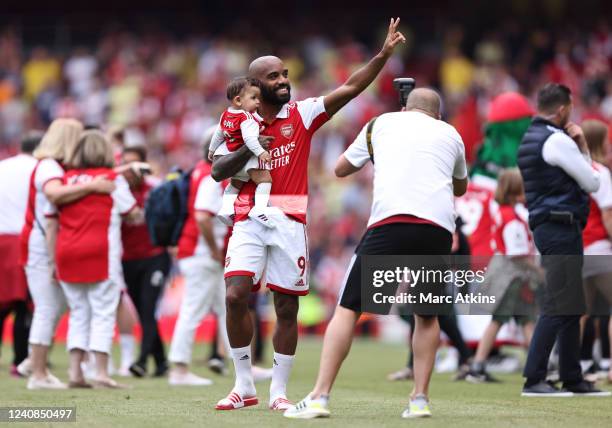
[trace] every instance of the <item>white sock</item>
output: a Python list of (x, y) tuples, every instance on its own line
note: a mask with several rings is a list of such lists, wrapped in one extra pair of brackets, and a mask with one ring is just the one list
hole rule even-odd
[(230, 182), (226, 187), (224, 191), (223, 200), (223, 208), (228, 210), (233, 207), (236, 200), (240, 191), (240, 189), (234, 186)]
[(252, 375), (251, 370), (252, 365), (251, 350), (250, 346), (239, 348), (231, 348), (230, 351), (234, 364), (236, 378), (234, 390), (235, 391), (244, 397), (247, 396), (255, 396), (256, 392)]
[(123, 369), (128, 368), (134, 361), (135, 339), (133, 335), (129, 334), (120, 334), (119, 338), (121, 354), (121, 368)]
[(257, 185), (255, 195), (255, 200), (254, 202), (256, 207), (260, 209), (267, 207), (269, 202), (270, 195), (272, 183), (261, 183)]
[(308, 399), (312, 402), (317, 402), (321, 404), (322, 406), (327, 407), (328, 405), (329, 399), (329, 395), (324, 395), (322, 394), (317, 398), (316, 399), (309, 396), (308, 395)]
[(580, 363), (582, 371), (584, 371), (590, 368), (590, 367), (593, 363), (593, 360), (591, 359), (587, 360), (580, 360)]
[(274, 359), (272, 377), (270, 388), (270, 403), (274, 402), (277, 398), (282, 397), (286, 398), (286, 388), (295, 357), (294, 355), (286, 355), (274, 352)]

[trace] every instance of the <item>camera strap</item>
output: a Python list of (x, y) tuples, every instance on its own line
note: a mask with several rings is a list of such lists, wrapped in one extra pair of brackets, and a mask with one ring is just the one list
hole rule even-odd
[(366, 130), (366, 139), (367, 147), (371, 162), (374, 163), (374, 155), (372, 143), (372, 133), (374, 124), (377, 118), (378, 117), (374, 117), (368, 122)]

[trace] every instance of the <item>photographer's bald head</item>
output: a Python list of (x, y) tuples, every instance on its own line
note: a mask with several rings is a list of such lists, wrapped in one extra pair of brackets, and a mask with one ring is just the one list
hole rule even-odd
[(436, 119), (441, 119), (441, 98), (437, 92), (428, 88), (416, 88), (410, 92), (407, 98), (405, 109), (405, 111), (418, 111), (428, 115)]

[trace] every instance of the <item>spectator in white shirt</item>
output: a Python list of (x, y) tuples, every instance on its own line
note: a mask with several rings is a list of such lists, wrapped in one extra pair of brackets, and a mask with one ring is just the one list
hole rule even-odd
[(14, 356), (11, 371), (12, 375), (19, 375), (18, 368), (19, 364), (27, 358), (28, 348), (29, 323), (27, 320), (31, 312), (27, 303), (29, 299), (24, 269), (19, 263), (20, 245), (20, 234), (23, 226), (28, 196), (29, 178), (36, 164), (36, 159), (31, 155), (42, 139), (42, 132), (32, 131), (23, 138), (21, 144), (21, 153), (10, 158), (0, 161), (0, 197), (2, 201), (0, 208), (0, 270), (2, 277), (0, 284), (0, 345), (1, 341), (4, 321), (7, 316), (14, 312), (15, 317), (13, 327), (13, 342)]
[[(335, 170), (337, 177), (344, 177), (356, 172), (371, 160), (374, 164), (373, 202), (367, 231), (358, 246), (346, 274), (336, 309), (325, 335), (318, 378), (312, 392), (303, 400), (284, 414), (290, 417), (318, 417), (329, 416), (327, 405), (330, 392), (339, 369), (350, 349), (354, 327), (363, 311), (389, 310), (385, 303), (374, 309), (372, 295), (365, 293), (361, 280), (362, 255), (431, 255), (432, 259), (440, 260), (440, 256), (451, 253), (452, 235), (455, 230), (454, 197), (463, 195), (467, 188), (467, 171), (463, 141), (454, 127), (440, 120), (441, 99), (435, 91), (419, 87), (408, 95), (405, 111), (382, 114), (372, 126), (366, 125), (356, 139), (338, 160)], [(437, 315), (444, 308), (413, 304), (416, 328), (413, 335), (414, 367), (414, 388), (410, 396), (410, 406), (401, 415), (405, 418), (431, 416), (428, 401), (428, 388), (440, 334)], [(439, 283), (426, 285), (427, 289), (439, 294), (445, 289)]]

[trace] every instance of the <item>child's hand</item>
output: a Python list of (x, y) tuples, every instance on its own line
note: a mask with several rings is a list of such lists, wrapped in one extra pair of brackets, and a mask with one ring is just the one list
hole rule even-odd
[(271, 157), (269, 152), (268, 151), (264, 151), (261, 155), (260, 153), (259, 159), (264, 162), (269, 162), (271, 161)]
[(212, 162), (213, 161), (214, 153), (213, 151), (209, 151), (208, 154), (208, 160)]

